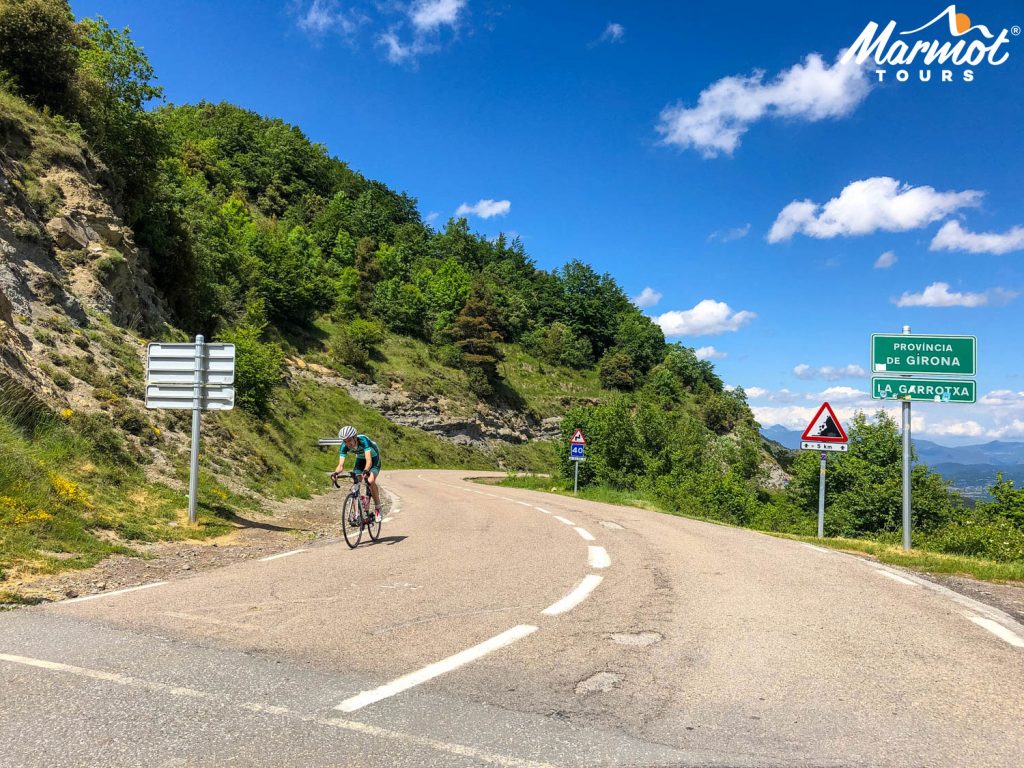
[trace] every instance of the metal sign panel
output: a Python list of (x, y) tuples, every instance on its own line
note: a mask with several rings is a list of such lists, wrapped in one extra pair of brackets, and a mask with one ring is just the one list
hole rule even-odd
[[(147, 384), (146, 389), (146, 408), (151, 409), (171, 409), (194, 410), (195, 390), (194, 386), (179, 386), (156, 384)], [(235, 392), (232, 386), (207, 386), (201, 388), (200, 405), (201, 410), (233, 410)]]
[[(174, 344), (152, 343), (148, 345), (147, 368), (147, 384), (193, 384), (195, 375), (196, 353), (196, 344)], [(231, 344), (203, 344), (201, 380), (204, 385), (225, 385), (234, 383), (235, 355), (235, 346)]]
[(584, 460), (585, 450), (585, 445), (581, 443), (572, 443), (570, 446), (570, 460), (576, 461), (580, 461)]
[(872, 373), (887, 373), (956, 376), (974, 376), (977, 372), (977, 340), (975, 336), (924, 335), (909, 334), (873, 334), (871, 338)]
[(872, 377), (872, 398), (880, 400), (900, 400), (961, 403), (976, 403), (976, 381), (967, 379), (923, 379)]
[(847, 435), (835, 413), (828, 402), (824, 402), (800, 438), (804, 441), (827, 443), (846, 443), (848, 439)]
[(801, 441), (801, 449), (823, 451), (848, 452), (848, 443), (839, 443), (810, 440)]
[(577, 428), (574, 433), (570, 440), (570, 444), (585, 444), (586, 442), (581, 429)]
[[(153, 342), (148, 345), (148, 356), (151, 359), (182, 358), (195, 359), (196, 343), (169, 343)], [(203, 343), (204, 357), (210, 359), (235, 359), (235, 345), (224, 343)]]

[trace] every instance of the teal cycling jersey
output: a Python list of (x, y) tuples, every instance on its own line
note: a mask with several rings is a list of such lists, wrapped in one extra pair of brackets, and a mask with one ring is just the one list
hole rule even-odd
[(368, 450), (371, 455), (372, 463), (376, 464), (379, 460), (380, 455), (378, 445), (372, 440), (365, 435), (359, 434), (357, 437), (357, 444), (356, 448), (350, 451), (344, 443), (341, 444), (339, 454), (342, 458), (353, 452), (359, 459), (363, 459)]

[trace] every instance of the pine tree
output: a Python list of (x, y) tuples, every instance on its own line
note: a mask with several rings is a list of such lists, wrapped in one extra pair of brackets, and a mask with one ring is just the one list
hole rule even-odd
[(475, 283), (465, 305), (454, 321), (450, 330), (450, 334), (454, 342), (461, 352), (464, 364), (470, 372), (471, 380), (480, 392), (484, 384), (493, 385), (499, 378), (497, 368), (498, 362), (504, 358), (498, 344), (501, 335), (492, 327), (489, 317), (494, 317), (495, 309), (491, 300), (482, 284)]

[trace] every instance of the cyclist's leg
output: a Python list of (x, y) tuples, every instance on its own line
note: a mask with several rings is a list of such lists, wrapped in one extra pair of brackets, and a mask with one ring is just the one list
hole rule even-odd
[(370, 488), (371, 495), (374, 501), (377, 510), (380, 510), (381, 506), (378, 484), (378, 478), (381, 466), (379, 457), (372, 465), (367, 473), (367, 481)]

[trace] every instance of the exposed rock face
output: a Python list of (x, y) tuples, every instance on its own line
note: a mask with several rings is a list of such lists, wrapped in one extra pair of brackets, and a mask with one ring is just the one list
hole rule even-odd
[(550, 439), (558, 436), (560, 421), (557, 417), (539, 420), (510, 408), (479, 403), (473, 413), (457, 414), (444, 399), (432, 396), (417, 400), (399, 387), (387, 389), (377, 385), (355, 382), (336, 376), (331, 370), (314, 365), (304, 365), (291, 368), (294, 375), (317, 378), (346, 389), (352, 397), (364, 404), (377, 410), (389, 420), (402, 425), (422, 429), (457, 444), (470, 445), (482, 445), (495, 440), (516, 444), (538, 439)]
[[(78, 326), (88, 325), (83, 303), (108, 315), (114, 323), (150, 335), (164, 326), (165, 314), (150, 280), (146, 255), (135, 246), (130, 231), (109, 202), (110, 194), (98, 181), (98, 164), (84, 154), (69, 151), (60, 161), (38, 176), (29, 173), (24, 162), (32, 152), (32, 138), (22, 134), (16, 125), (4, 121), (1, 132), (5, 140), (0, 157), (0, 323), (29, 325), (40, 310), (57, 309)], [(27, 188), (41, 189), (46, 202), (30, 201)]]

